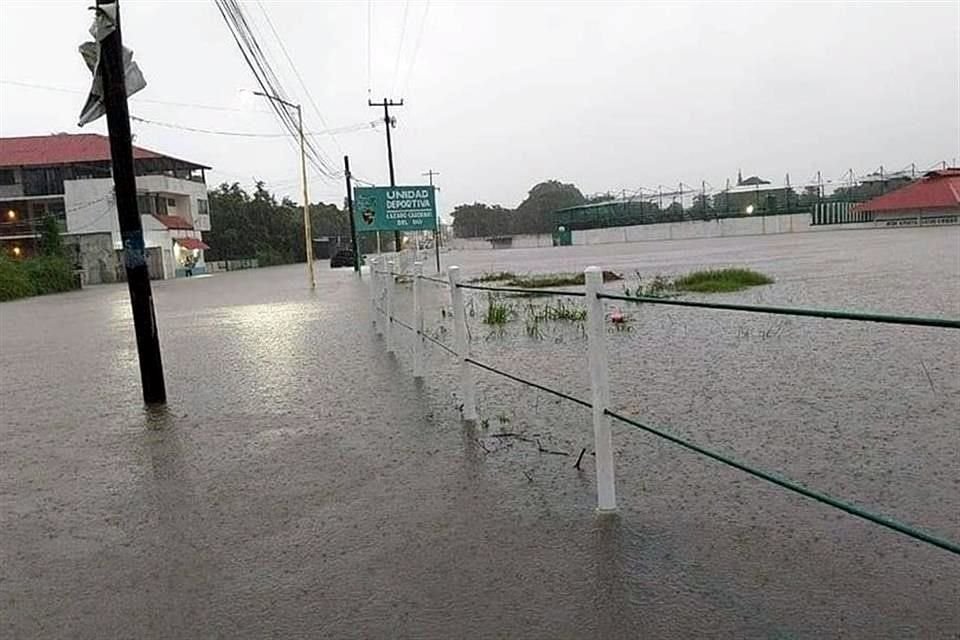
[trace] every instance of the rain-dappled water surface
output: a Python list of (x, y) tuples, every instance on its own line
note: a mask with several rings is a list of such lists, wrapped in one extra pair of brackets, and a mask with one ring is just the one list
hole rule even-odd
[[(447, 354), (432, 348), (426, 382), (414, 383), (406, 335), (398, 359), (387, 358), (370, 330), (368, 293), (349, 272), (320, 268), (317, 292), (304, 289), (302, 265), (155, 285), (170, 402), (166, 412), (146, 413), (140, 408), (136, 361), (126, 289), (109, 287), (0, 305), (0, 364), (8, 382), (0, 424), (0, 631), (11, 637), (649, 637), (852, 638), (955, 637), (960, 631), (960, 559), (770, 486), (621, 425), (614, 425), (620, 518), (597, 521), (590, 455), (574, 470), (576, 454), (593, 440), (587, 410), (479, 371), (481, 424), (469, 429), (457, 421), (455, 370)], [(960, 537), (960, 334), (944, 330), (613, 304), (629, 315), (629, 330), (608, 333), (613, 396), (617, 409), (721, 451), (957, 541)], [(745, 265), (774, 275), (776, 285), (713, 298), (960, 317), (960, 229), (816, 233), (795, 236), (445, 254), (470, 275), (492, 270), (573, 271), (592, 263), (630, 274), (681, 273), (700, 266)], [(551, 323), (532, 338), (518, 319), (499, 333), (479, 321), (470, 320), (476, 359), (588, 399), (584, 336), (575, 323)], [(443, 340), (445, 288), (428, 282), (427, 324)], [(399, 313), (409, 315), (409, 289), (399, 286)], [(472, 294), (479, 313), (486, 295)]]

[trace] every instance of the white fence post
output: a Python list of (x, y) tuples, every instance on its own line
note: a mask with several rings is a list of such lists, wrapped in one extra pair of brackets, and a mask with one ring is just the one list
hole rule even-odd
[(395, 265), (395, 260), (388, 260), (386, 263), (386, 270), (384, 274), (385, 281), (386, 295), (386, 349), (388, 353), (395, 353), (394, 338), (395, 332), (393, 326), (394, 304), (394, 286), (395, 282), (393, 274)]
[(378, 262), (378, 258), (374, 257), (370, 259), (369, 283), (371, 295), (371, 302), (372, 320), (375, 332), (379, 335), (381, 333), (378, 321), (379, 310), (378, 309), (378, 299), (379, 287), (378, 280), (379, 276), (377, 272), (379, 267)]
[(592, 414), (595, 442), (595, 459), (598, 501), (598, 511), (607, 512), (617, 510), (613, 454), (612, 450), (610, 417), (604, 413), (610, 404), (607, 355), (605, 341), (605, 314), (603, 300), (596, 295), (602, 291), (602, 271), (598, 267), (590, 266), (585, 271), (586, 297), (588, 317), (588, 355), (592, 397)]
[(413, 288), (414, 320), (413, 325), (415, 330), (414, 341), (413, 367), (414, 373), (414, 378), (422, 378), (424, 374), (423, 370), (424, 366), (423, 360), (424, 342), (422, 335), (424, 329), (422, 291), (422, 277), (423, 266), (422, 262), (415, 262), (413, 269)]
[(472, 367), (466, 360), (470, 354), (467, 330), (467, 319), (463, 291), (458, 285), (460, 280), (460, 267), (451, 265), (448, 269), (453, 315), (455, 348), (460, 360), (460, 382), (461, 398), (463, 405), (462, 411), (463, 419), (467, 421), (476, 421), (477, 417), (475, 397), (475, 391), (474, 372)]

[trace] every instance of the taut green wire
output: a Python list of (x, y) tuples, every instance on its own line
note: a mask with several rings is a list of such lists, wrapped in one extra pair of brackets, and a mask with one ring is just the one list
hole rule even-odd
[(914, 539), (931, 544), (960, 556), (960, 544), (933, 535), (886, 517), (866, 511), (858, 507), (827, 495), (807, 488), (794, 482), (752, 467), (655, 428), (643, 424), (632, 419), (609, 410), (605, 410), (605, 414), (625, 423), (669, 441), (680, 446), (774, 484), (871, 522), (891, 529)]
[(540, 288), (500, 287), (461, 283), (456, 285), (459, 288), (494, 292), (513, 293), (528, 294), (538, 296), (560, 296), (585, 297), (585, 292), (580, 291), (558, 290), (552, 290)]
[(721, 310), (740, 311), (780, 315), (788, 315), (873, 322), (880, 323), (960, 329), (960, 320), (947, 318), (931, 317), (918, 317), (836, 310), (729, 303), (716, 303), (647, 296), (630, 296), (602, 293), (598, 293), (599, 298), (631, 302)]

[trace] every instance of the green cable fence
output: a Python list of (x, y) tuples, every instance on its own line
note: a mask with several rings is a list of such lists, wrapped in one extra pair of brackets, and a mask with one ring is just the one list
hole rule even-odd
[[(903, 316), (860, 312), (728, 303), (713, 303), (653, 297), (619, 295), (603, 293), (601, 271), (593, 267), (586, 269), (587, 292), (486, 286), (459, 283), (459, 267), (450, 267), (448, 281), (423, 276), (417, 266), (414, 275), (414, 324), (410, 325), (393, 316), (394, 274), (391, 269), (377, 270), (374, 262), (371, 281), (374, 321), (378, 333), (386, 333), (389, 352), (394, 350), (391, 327), (395, 324), (414, 333), (415, 370), (424, 342), (432, 343), (457, 358), (460, 363), (460, 380), (463, 416), (468, 420), (476, 420), (474, 380), (470, 372), (475, 368), (542, 391), (592, 410), (593, 414), (597, 468), (599, 511), (616, 510), (612, 453), (608, 419), (613, 419), (782, 488), (916, 540), (960, 556), (960, 544), (866, 509), (745, 463), (619, 413), (611, 409), (607, 381), (603, 299), (645, 304), (656, 304), (742, 312), (812, 317), (915, 326), (960, 329), (960, 320), (945, 318)], [(466, 325), (466, 310), (462, 294), (463, 289), (537, 295), (586, 297), (588, 304), (588, 351), (591, 373), (592, 403), (574, 396), (480, 362), (471, 356)], [(430, 281), (449, 286), (453, 311), (455, 344), (453, 348), (428, 335), (423, 328), (420, 281)], [(378, 304), (385, 298), (387, 305)]]

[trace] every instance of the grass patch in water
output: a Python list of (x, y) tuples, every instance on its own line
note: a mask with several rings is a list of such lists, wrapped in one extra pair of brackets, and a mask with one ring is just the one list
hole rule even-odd
[(533, 322), (558, 321), (585, 322), (587, 313), (586, 308), (575, 303), (565, 302), (563, 298), (556, 298), (553, 303), (548, 303), (542, 306), (531, 304), (528, 305), (527, 310), (528, 319)]
[(507, 271), (502, 271), (500, 272), (485, 273), (480, 276), (470, 280), (471, 283), (483, 283), (494, 282), (511, 281), (517, 277), (515, 273)]
[(745, 268), (724, 268), (695, 271), (675, 279), (672, 284), (676, 290), (700, 293), (721, 293), (741, 291), (750, 287), (771, 284), (775, 281), (767, 275)]
[[(500, 283), (504, 286), (509, 287), (533, 289), (569, 286), (581, 286), (585, 284), (585, 277), (583, 273), (558, 273), (518, 275), (512, 272), (503, 271), (484, 274), (471, 280), (472, 283)], [(623, 279), (622, 275), (606, 270), (602, 273), (604, 283)]]
[(501, 326), (508, 323), (513, 312), (512, 306), (504, 303), (491, 294), (488, 298), (487, 307), (483, 317), (484, 324)]

